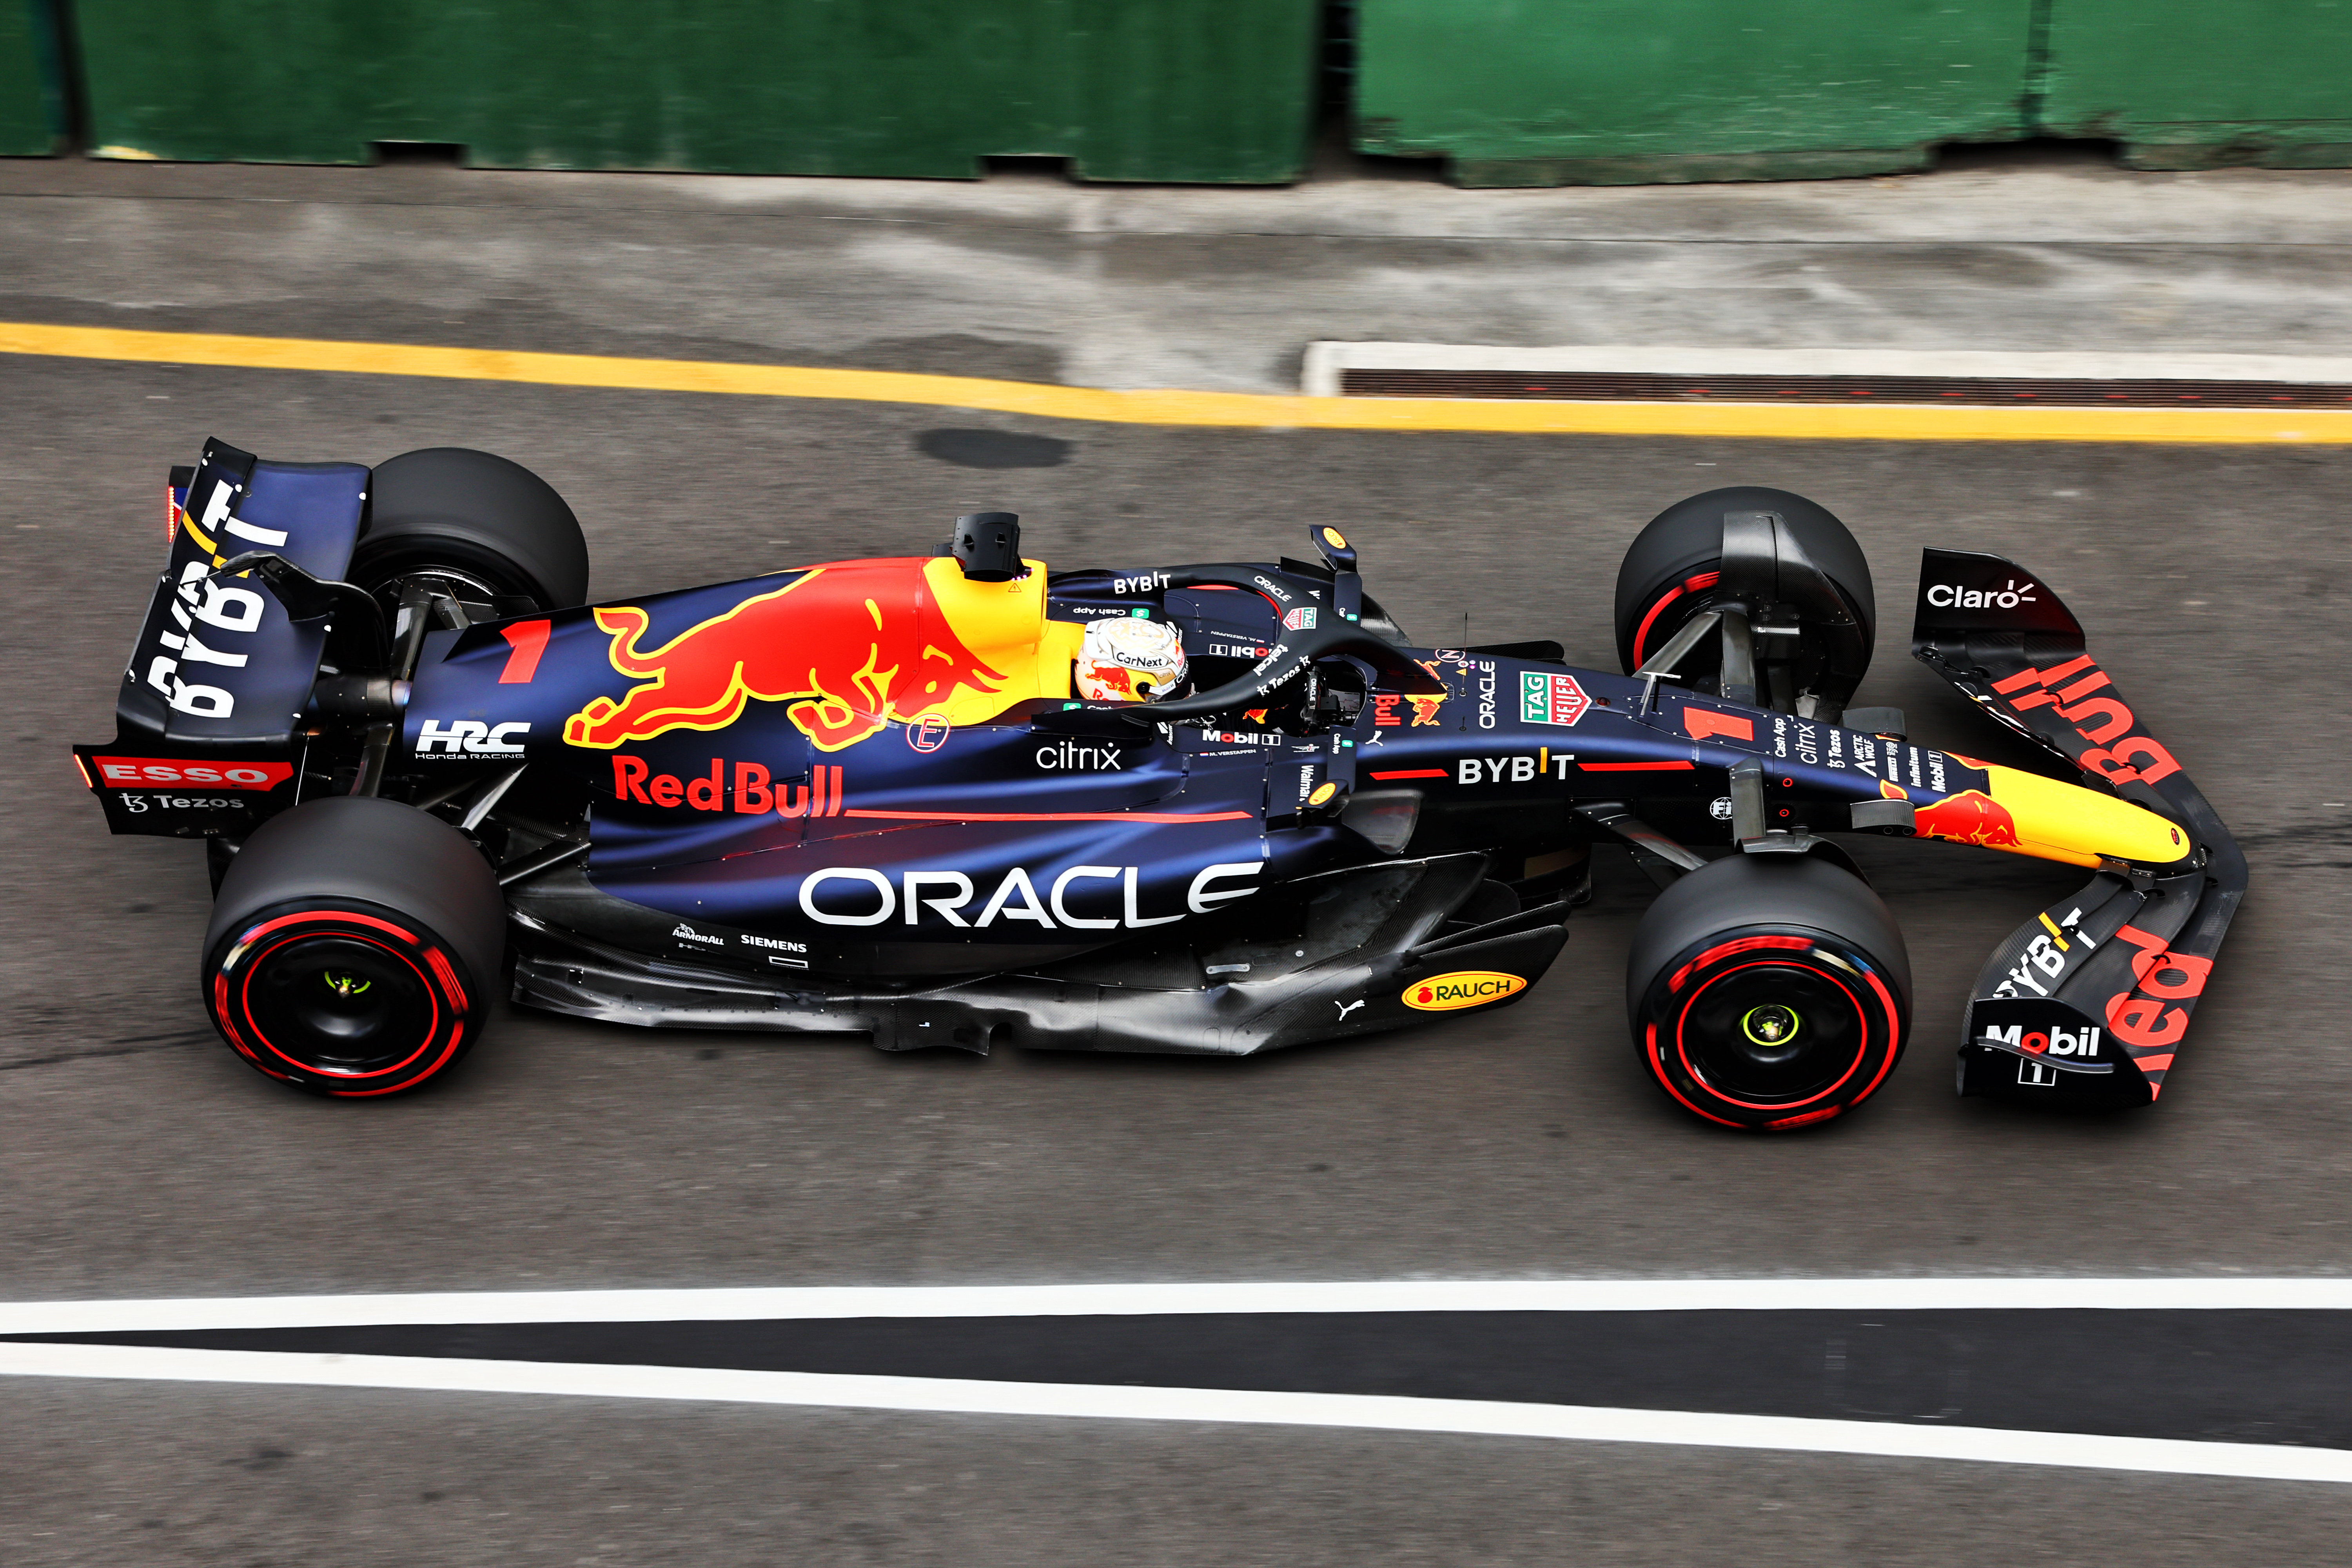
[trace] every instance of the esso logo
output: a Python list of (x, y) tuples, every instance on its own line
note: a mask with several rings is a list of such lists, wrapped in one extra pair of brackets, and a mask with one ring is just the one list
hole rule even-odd
[(117, 788), (176, 785), (184, 788), (267, 792), (291, 778), (294, 765), (286, 762), (215, 763), (184, 759), (98, 757), (92, 759), (101, 785)]

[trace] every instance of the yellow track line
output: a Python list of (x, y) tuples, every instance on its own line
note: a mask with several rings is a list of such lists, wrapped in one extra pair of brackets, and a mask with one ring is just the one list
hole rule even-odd
[(1139, 425), (1826, 439), (2352, 444), (2352, 410), (2210, 408), (1961, 407), (1895, 405), (1771, 405), (1337, 398), (1174, 390), (1119, 391), (930, 374), (0, 322), (0, 353), (257, 369), (394, 375), (601, 388), (892, 403), (992, 411), (1061, 419)]

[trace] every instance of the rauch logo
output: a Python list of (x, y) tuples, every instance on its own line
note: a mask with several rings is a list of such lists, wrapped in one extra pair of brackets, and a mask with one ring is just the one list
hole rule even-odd
[(1471, 971), (1453, 973), (1413, 984), (1403, 992), (1402, 999), (1407, 1006), (1422, 1011), (1447, 1011), (1481, 1005), (1505, 999), (1525, 989), (1528, 982), (1518, 976), (1496, 972)]

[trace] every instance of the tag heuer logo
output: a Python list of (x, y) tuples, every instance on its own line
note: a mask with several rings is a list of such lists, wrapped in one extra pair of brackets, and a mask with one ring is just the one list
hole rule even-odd
[(1521, 721), (1525, 722), (1573, 727), (1591, 705), (1591, 700), (1571, 675), (1526, 671), (1521, 676)]

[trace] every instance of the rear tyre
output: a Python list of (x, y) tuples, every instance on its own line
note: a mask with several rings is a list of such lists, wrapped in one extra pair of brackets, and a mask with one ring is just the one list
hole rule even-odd
[(1866, 1100), (1891, 1074), (1907, 1037), (1911, 987), (1907, 949), (1885, 904), (1858, 878), (1815, 857), (1740, 855), (1716, 861), (1678, 879), (1654, 902), (1637, 931), (1628, 963), (1627, 1003), (1633, 1037), (1646, 1068), (1669, 1097), (1703, 1120), (1744, 1130), (1784, 1131), (1828, 1121)]
[[(1629, 675), (1668, 642), (1689, 618), (1712, 605), (1721, 568), (1723, 523), (1726, 512), (1755, 510), (1780, 513), (1810, 559), (1832, 581), (1859, 623), (1859, 635), (1826, 636), (1808, 627), (1797, 678), (1829, 694), (1839, 708), (1866, 671), (1875, 628), (1874, 592), (1865, 555), (1849, 530), (1825, 508), (1792, 492), (1760, 487), (1730, 487), (1692, 497), (1660, 512), (1637, 536), (1622, 561), (1615, 595), (1615, 626), (1622, 665)], [(1703, 645), (1685, 665), (1696, 689), (1708, 689), (1720, 650)]]
[(223, 1038), (258, 1071), (316, 1093), (370, 1098), (411, 1089), (449, 1069), (474, 1047), (489, 1013), (504, 951), (503, 900), (494, 874), (475, 847), (449, 824), (380, 798), (339, 796), (306, 803), (262, 825), (226, 868), (205, 940), (201, 980), (205, 1005)]
[(417, 450), (390, 459), (373, 469), (367, 526), (353, 552), (350, 578), (394, 609), (407, 585), (416, 582), (457, 599), (476, 620), (550, 610), (583, 603), (591, 567), (586, 542), (572, 511), (555, 490), (530, 470), (493, 454), (464, 448), (440, 447)]

